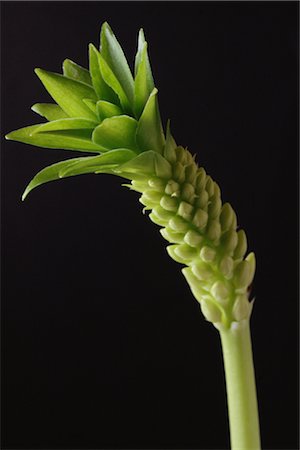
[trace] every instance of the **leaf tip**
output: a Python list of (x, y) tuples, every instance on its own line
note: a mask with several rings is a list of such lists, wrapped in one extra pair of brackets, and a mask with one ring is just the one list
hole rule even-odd
[(42, 79), (43, 75), (46, 74), (46, 71), (40, 68), (35, 68), (34, 71), (36, 75), (37, 75), (39, 79)]
[(140, 28), (138, 36), (138, 43), (141, 47), (146, 41), (145, 40), (145, 36), (143, 28)]
[(30, 189), (28, 189), (28, 186), (23, 193), (21, 199), (22, 202), (24, 202), (28, 195), (30, 191)]
[(106, 31), (110, 31), (108, 32), (112, 33), (112, 30), (110, 26), (106, 20), (105, 23), (104, 21), (101, 27), (101, 30)]
[(158, 90), (155, 86), (151, 92), (150, 96), (148, 97), (150, 97), (154, 96), (158, 94)]
[(64, 60), (62, 64), (62, 68), (64, 72), (65, 70), (67, 65), (73, 62), (68, 58), (64, 59)]

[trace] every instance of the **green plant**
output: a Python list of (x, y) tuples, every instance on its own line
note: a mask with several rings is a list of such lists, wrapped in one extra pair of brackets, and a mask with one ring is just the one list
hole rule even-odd
[(222, 204), (220, 188), (197, 162), (188, 150), (176, 144), (168, 123), (165, 135), (162, 127), (155, 88), (147, 51), (147, 45), (142, 29), (139, 36), (133, 77), (123, 52), (109, 25), (105, 23), (102, 27), (100, 51), (90, 44), (89, 51), (89, 71), (69, 60), (63, 61), (63, 75), (36, 68), (36, 73), (56, 104), (35, 104), (31, 109), (48, 120), (43, 123), (30, 126), (9, 133), (5, 138), (41, 147), (81, 151), (92, 155), (65, 160), (44, 168), (30, 182), (23, 195), (23, 201), (31, 190), (44, 183), (62, 178), (89, 173), (106, 173), (119, 176), (130, 181), (125, 186), (142, 194), (140, 200), (152, 221), (161, 227), (160, 233), (169, 243), (167, 250), (171, 258), (185, 266), (182, 271), (206, 319), (218, 329), (222, 344), (226, 377), (232, 449), (260, 449), (259, 426), (249, 324), (253, 303), (248, 301), (249, 287), (253, 280), (255, 269), (255, 258), (253, 252), (246, 256), (247, 242), (245, 233), (241, 228), (238, 232), (236, 215), (229, 203)]

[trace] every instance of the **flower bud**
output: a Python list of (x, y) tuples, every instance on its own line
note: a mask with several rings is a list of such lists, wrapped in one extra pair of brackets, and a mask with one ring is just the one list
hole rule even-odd
[(168, 222), (174, 215), (172, 212), (165, 209), (158, 205), (153, 208), (153, 213), (160, 219), (165, 220)]
[(202, 229), (206, 226), (208, 219), (208, 214), (204, 211), (202, 209), (198, 209), (195, 214), (193, 218), (192, 222), (197, 228)]
[(233, 210), (233, 217), (231, 227), (233, 230), (236, 230), (237, 226), (237, 217), (235, 212)]
[(207, 192), (205, 191), (207, 190), (201, 190), (203, 191), (199, 192), (198, 197), (196, 201), (196, 206), (201, 208), (202, 209), (206, 209), (208, 205), (208, 203), (209, 197)]
[(208, 225), (207, 232), (207, 236), (210, 240), (214, 241), (219, 239), (221, 235), (221, 227), (220, 223), (216, 220), (212, 220)]
[(201, 262), (200, 263), (194, 264), (193, 264), (191, 268), (193, 273), (199, 281), (207, 281), (211, 279), (213, 274), (213, 272), (211, 268), (208, 264)]
[(173, 178), (180, 184), (182, 184), (184, 182), (185, 178), (185, 172), (184, 167), (180, 162), (176, 162), (173, 166)]
[(205, 246), (201, 249), (200, 253), (200, 257), (203, 261), (208, 262), (213, 262), (215, 258), (216, 254), (216, 252), (213, 248), (206, 246)]
[[(152, 178), (148, 180), (148, 183), (149, 187), (153, 188), (158, 191), (163, 192), (165, 188), (166, 183), (161, 179), (159, 178)], [(132, 182), (132, 184), (134, 183), (138, 183), (136, 182)]]
[(184, 242), (184, 234), (182, 233), (175, 232), (168, 227), (160, 230), (160, 232), (164, 239), (171, 243), (176, 243), (180, 244)]
[(193, 230), (189, 230), (185, 235), (184, 237), (184, 241), (189, 245), (193, 247), (198, 247), (201, 243), (203, 241), (203, 237), (200, 234)]
[(214, 196), (212, 197), (210, 202), (208, 206), (208, 214), (210, 218), (214, 219), (218, 217), (219, 217), (221, 210), (222, 204), (221, 199), (214, 194)]
[(151, 189), (149, 189), (145, 191), (142, 196), (143, 197), (148, 200), (155, 203), (156, 204), (160, 202), (162, 195), (162, 193), (158, 191)]
[(175, 197), (171, 197), (167, 195), (165, 195), (161, 198), (160, 203), (161, 207), (168, 211), (171, 211), (176, 212), (178, 208), (178, 201)]
[(170, 219), (169, 223), (169, 227), (173, 230), (177, 232), (181, 232), (185, 233), (189, 229), (189, 225), (185, 220), (178, 216), (174, 216), (174, 217)]
[(242, 260), (236, 267), (234, 271), (234, 283), (237, 289), (245, 289), (249, 286), (251, 278), (251, 267), (249, 262), (245, 260)]
[(207, 298), (203, 298), (200, 303), (201, 309), (203, 314), (207, 321), (214, 323), (220, 322), (222, 319), (222, 313), (220, 309), (211, 301), (210, 302)]
[(250, 285), (252, 282), (255, 274), (256, 264), (255, 254), (252, 252), (246, 257), (246, 261), (250, 264), (250, 268), (249, 281), (248, 285)]
[(182, 201), (179, 206), (177, 214), (184, 218), (186, 220), (190, 220), (192, 216), (193, 209), (194, 209), (192, 205), (183, 201)]
[(166, 226), (168, 223), (168, 221), (160, 218), (153, 212), (152, 211), (149, 215), (149, 217), (153, 223), (162, 227), (162, 226)]
[(209, 176), (207, 176), (206, 180), (205, 189), (207, 192), (210, 198), (211, 197), (214, 195), (214, 183), (211, 177)]
[(186, 181), (192, 184), (194, 184), (196, 178), (197, 172), (197, 167), (194, 161), (192, 163), (188, 165), (185, 169), (185, 177)]
[(238, 239), (236, 231), (232, 230), (230, 230), (223, 234), (223, 235), (221, 239), (223, 249), (228, 253), (232, 253), (236, 246), (238, 241)]
[(226, 286), (222, 281), (218, 281), (216, 282), (215, 282), (211, 289), (211, 293), (216, 300), (221, 303), (227, 303), (229, 299), (229, 291)]
[(232, 225), (234, 222), (234, 218), (235, 214), (230, 204), (229, 203), (225, 203), (222, 208), (220, 216), (220, 220), (221, 226), (223, 231), (225, 231), (232, 227)]
[(175, 253), (175, 249), (176, 249), (178, 245), (174, 244), (176, 245), (171, 245), (167, 246), (167, 251), (170, 257), (175, 261), (181, 264), (186, 264), (186, 263), (185, 259), (183, 259)]
[(251, 305), (248, 300), (246, 293), (245, 295), (242, 295), (238, 296), (234, 304), (233, 309), (233, 316), (236, 321), (240, 321), (249, 318), (249, 316), (251, 312)]
[(224, 277), (229, 278), (232, 276), (233, 268), (233, 260), (230, 256), (226, 256), (222, 258), (222, 259), (219, 266), (219, 269), (224, 276)]
[(157, 203), (157, 202), (150, 199), (144, 194), (139, 198), (139, 202), (145, 206), (151, 209), (158, 204)]
[(177, 162), (180, 162), (181, 164), (185, 164), (186, 162), (187, 155), (187, 151), (181, 146), (180, 146), (176, 148)]
[(237, 232), (238, 240), (237, 246), (235, 249), (233, 257), (236, 259), (243, 258), (246, 252), (247, 248), (247, 238), (245, 233), (242, 229)]
[(186, 279), (189, 285), (194, 296), (200, 304), (202, 300), (204, 295), (207, 295), (207, 293), (203, 288), (202, 290), (201, 284), (197, 279), (192, 272), (190, 267), (182, 268), (182, 272)]
[(180, 193), (180, 186), (177, 182), (173, 180), (169, 180), (165, 188), (165, 193), (172, 196), (172, 195), (177, 194), (174, 196), (178, 196)]
[(174, 250), (175, 254), (183, 260), (185, 261), (185, 264), (187, 264), (187, 262), (192, 261), (197, 256), (197, 252), (196, 249), (191, 247), (187, 244), (179, 244)]
[(189, 183), (184, 183), (182, 187), (181, 194), (182, 199), (188, 202), (192, 203), (194, 196), (195, 190), (193, 185)]
[(206, 173), (204, 169), (205, 168), (200, 167), (198, 170), (197, 174), (196, 183), (196, 190), (198, 194), (204, 189), (206, 181)]
[(220, 188), (216, 182), (214, 182), (214, 195), (216, 198), (220, 198), (221, 197), (221, 193)]
[(186, 156), (185, 165), (189, 165), (193, 163), (195, 164), (195, 154), (194, 156), (187, 150), (187, 146), (185, 149), (186, 153)]

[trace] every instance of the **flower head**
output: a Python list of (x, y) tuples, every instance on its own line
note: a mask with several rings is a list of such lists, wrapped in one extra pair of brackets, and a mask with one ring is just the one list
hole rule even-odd
[(131, 160), (141, 153), (150, 151), (146, 158), (154, 159), (154, 152), (162, 154), (165, 143), (165, 138), (161, 123), (155, 86), (148, 56), (147, 44), (142, 28), (139, 33), (133, 76), (123, 51), (108, 23), (103, 23), (101, 30), (99, 51), (93, 44), (89, 44), (89, 71), (67, 58), (63, 63), (63, 73), (59, 74), (36, 68), (35, 72), (56, 103), (39, 103), (32, 106), (32, 110), (47, 120), (46, 122), (19, 129), (6, 135), (6, 139), (17, 141), (41, 147), (79, 151), (94, 155), (69, 159), (52, 165), (39, 172), (28, 185), (23, 195), (23, 200), (32, 189), (44, 183), (65, 177), (88, 173), (115, 173), (117, 167), (119, 175), (122, 164)]

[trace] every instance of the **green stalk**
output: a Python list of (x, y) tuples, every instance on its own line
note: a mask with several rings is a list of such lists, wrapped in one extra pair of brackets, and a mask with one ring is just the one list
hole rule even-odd
[(249, 320), (245, 320), (228, 329), (224, 328), (220, 332), (223, 354), (226, 381), (230, 428), (231, 444), (232, 450), (258, 450), (261, 448), (260, 441), (260, 437), (258, 411), (254, 370)]

